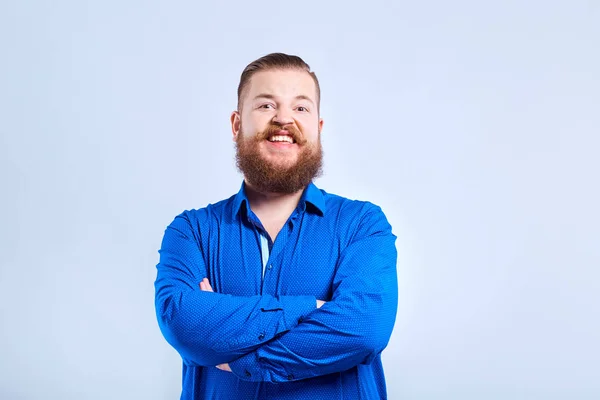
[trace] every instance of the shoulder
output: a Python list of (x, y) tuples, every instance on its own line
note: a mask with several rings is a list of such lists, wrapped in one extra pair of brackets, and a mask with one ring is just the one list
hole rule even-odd
[(352, 199), (335, 194), (329, 193), (324, 190), (320, 189), (323, 195), (328, 212), (335, 214), (342, 215), (349, 218), (361, 218), (367, 215), (373, 215), (385, 218), (384, 214), (381, 207), (369, 201), (363, 200)]
[(342, 231), (346, 231), (352, 235), (362, 232), (374, 233), (379, 232), (391, 233), (391, 227), (383, 211), (380, 206), (369, 201), (363, 200), (352, 199), (335, 194), (332, 194), (320, 189), (324, 197), (326, 206), (326, 214)]
[(211, 203), (203, 207), (195, 209), (188, 209), (175, 216), (171, 226), (186, 226), (190, 229), (197, 231), (203, 230), (208, 228), (212, 225), (230, 217), (233, 213), (235, 194), (229, 198), (219, 201), (215, 203)]

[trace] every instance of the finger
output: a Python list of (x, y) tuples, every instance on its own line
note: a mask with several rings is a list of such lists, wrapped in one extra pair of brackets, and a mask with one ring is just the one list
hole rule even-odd
[(200, 283), (200, 287), (202, 291), (211, 291), (212, 293), (212, 289), (209, 284), (207, 278), (204, 278)]
[(232, 372), (231, 368), (230, 368), (228, 363), (224, 363), (226, 364), (220, 364), (215, 367), (219, 369), (227, 372)]
[(214, 291), (207, 278), (204, 278), (200, 283), (200, 288), (202, 291), (213, 292), (215, 292)]

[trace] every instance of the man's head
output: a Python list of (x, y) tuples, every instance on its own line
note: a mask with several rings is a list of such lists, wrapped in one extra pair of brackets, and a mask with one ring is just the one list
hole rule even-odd
[(231, 116), (232, 130), (237, 150), (236, 158), (238, 167), (252, 187), (262, 192), (283, 193), (295, 193), (302, 189), (321, 173), (322, 155), (320, 136), (323, 122), (319, 115), (320, 88), (316, 76), (301, 58), (280, 53), (274, 53), (263, 57), (249, 64), (243, 71), (238, 88), (238, 110), (233, 112)]

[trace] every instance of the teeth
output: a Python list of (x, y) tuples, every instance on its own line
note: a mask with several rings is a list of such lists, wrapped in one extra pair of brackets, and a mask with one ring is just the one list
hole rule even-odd
[(272, 142), (282, 142), (293, 143), (293, 139), (289, 136), (281, 135), (277, 136), (272, 136), (271, 138), (267, 139)]

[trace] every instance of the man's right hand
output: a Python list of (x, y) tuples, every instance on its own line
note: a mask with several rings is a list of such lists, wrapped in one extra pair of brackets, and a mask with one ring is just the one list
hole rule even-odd
[(208, 279), (209, 278), (203, 278), (199, 285), (201, 290), (204, 291), (210, 292), (214, 292), (214, 291)]

